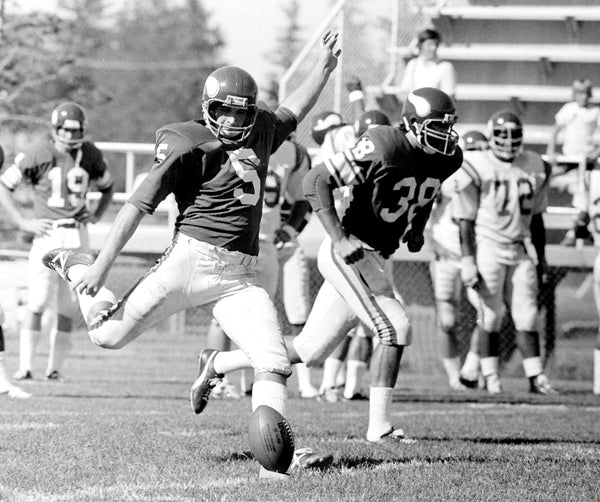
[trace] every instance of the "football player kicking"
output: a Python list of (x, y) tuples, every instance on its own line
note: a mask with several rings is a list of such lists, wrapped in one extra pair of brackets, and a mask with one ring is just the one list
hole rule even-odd
[[(73, 102), (66, 102), (56, 106), (51, 115), (52, 141), (43, 140), (33, 143), (16, 155), (14, 163), (5, 170), (0, 177), (0, 203), (6, 210), (12, 221), (23, 231), (33, 235), (28, 265), (28, 297), (27, 308), (20, 334), (20, 368), (14, 378), (21, 380), (31, 380), (34, 351), (41, 334), (42, 317), (45, 310), (57, 308), (56, 322), (50, 332), (48, 361), (45, 375), (48, 380), (54, 381), (59, 379), (65, 358), (71, 346), (72, 319), (78, 308), (74, 293), (54, 273), (43, 266), (41, 260), (45, 253), (58, 247), (74, 249), (89, 247), (87, 224), (97, 222), (111, 203), (113, 190), (113, 180), (100, 151), (94, 144), (86, 139), (86, 114), (81, 106)], [(15, 202), (12, 193), (22, 182), (30, 183), (33, 188), (34, 205), (32, 219), (26, 217)], [(94, 185), (102, 193), (94, 212), (89, 211), (86, 202), (87, 191)]]
[[(418, 252), (424, 243), (423, 232), (434, 200), (443, 181), (462, 165), (462, 152), (458, 146), (458, 134), (452, 129), (456, 119), (454, 102), (448, 95), (434, 88), (422, 88), (410, 93), (403, 107), (401, 128), (382, 125), (367, 131), (355, 147), (339, 153), (313, 168), (304, 181), (305, 194), (328, 234), (319, 251), (318, 265), (325, 281), (318, 294), (303, 331), (293, 341), (290, 351), (291, 361), (305, 361), (309, 366), (319, 363), (340, 343), (350, 327), (360, 319), (379, 339), (371, 360), (370, 410), (366, 440), (372, 442), (405, 441), (404, 431), (393, 426), (390, 414), (394, 388), (404, 347), (411, 342), (411, 325), (404, 303), (395, 298), (387, 269), (391, 264), (390, 258), (400, 245), (400, 241), (405, 242), (410, 252)], [(248, 364), (247, 358), (239, 350), (227, 353), (213, 353), (205, 359), (204, 374), (205, 380), (195, 397), (206, 406), (213, 380), (225, 366), (237, 362), (236, 369)], [(333, 191), (346, 185), (353, 191), (348, 206), (340, 220), (335, 209)]]
[[(168, 125), (157, 130), (154, 163), (149, 173), (117, 215), (104, 246), (95, 260), (90, 254), (59, 249), (45, 255), (44, 264), (54, 269), (76, 289), (91, 340), (101, 347), (115, 349), (125, 346), (153, 326), (177, 312), (192, 307), (203, 307), (218, 321), (232, 341), (247, 354), (255, 370), (252, 410), (266, 404), (286, 417), (287, 381), (291, 368), (276, 310), (267, 292), (255, 283), (254, 270), (259, 249), (259, 230), (269, 158), (312, 108), (336, 65), (340, 51), (336, 47), (338, 35), (328, 31), (323, 35), (317, 63), (302, 85), (273, 112), (257, 101), (258, 87), (252, 76), (237, 66), (224, 66), (212, 72), (205, 81), (202, 97), (203, 119)], [(145, 215), (153, 213), (156, 207), (169, 193), (173, 193), (179, 209), (174, 240), (157, 264), (119, 302), (103, 285), (114, 261)], [(226, 372), (230, 369), (217, 363), (218, 372)], [(198, 381), (203, 382), (207, 375), (202, 369)], [(199, 384), (193, 384), (192, 393), (199, 391)], [(260, 476), (270, 476), (261, 466)]]
[[(257, 281), (275, 300), (281, 272), (282, 278), (282, 295), (283, 305), (290, 327), (290, 335), (297, 336), (306, 322), (311, 305), (308, 264), (296, 237), (304, 228), (311, 209), (302, 192), (302, 182), (311, 165), (309, 156), (305, 148), (289, 137), (270, 158), (266, 181), (262, 216), (259, 235), (259, 250), (257, 266)], [(314, 398), (319, 392), (312, 386), (310, 370), (302, 362), (294, 366), (298, 382), (298, 390), (301, 398)], [(207, 346), (220, 350), (230, 350), (230, 341), (218, 323), (213, 319), (209, 328)], [(241, 396), (226, 376), (213, 390), (213, 397), (236, 399)], [(250, 394), (252, 386), (252, 375), (248, 374), (249, 370), (243, 370), (240, 385), (243, 394)]]
[(543, 370), (537, 326), (538, 312), (537, 300), (538, 276), (542, 277), (546, 268), (545, 251), (545, 231), (542, 214), (546, 207), (550, 167), (537, 153), (522, 150), (523, 130), (521, 119), (513, 112), (505, 110), (493, 114), (488, 123), (490, 150), (465, 152), (465, 162), (456, 179), (456, 196), (453, 200), (453, 215), (459, 221), (462, 257), (461, 276), (474, 306), (480, 302), (484, 320), (479, 330), (479, 351), (481, 371), (489, 394), (499, 394), (502, 390), (499, 377), (499, 332), (507, 302), (516, 330), (516, 341), (523, 358), (523, 366), (532, 393), (551, 394), (556, 392), (550, 385)]

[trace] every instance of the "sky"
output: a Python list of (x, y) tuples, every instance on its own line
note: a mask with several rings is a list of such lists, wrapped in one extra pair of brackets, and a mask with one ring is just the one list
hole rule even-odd
[[(254, 76), (260, 86), (265, 86), (270, 67), (265, 61), (269, 50), (273, 48), (285, 22), (282, 11), (288, 0), (203, 0), (204, 8), (211, 14), (212, 23), (220, 28), (226, 45), (222, 54), (228, 63), (242, 67)], [(325, 0), (300, 0), (300, 24), (305, 33), (306, 40), (313, 35), (330, 9), (330, 2)], [(18, 0), (23, 8), (34, 10), (56, 11), (57, 0)], [(164, 0), (170, 2), (179, 2), (182, 0)]]

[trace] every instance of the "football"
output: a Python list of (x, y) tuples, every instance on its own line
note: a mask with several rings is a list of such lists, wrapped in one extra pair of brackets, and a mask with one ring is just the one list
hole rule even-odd
[(249, 426), (249, 434), (250, 448), (254, 456), (263, 467), (268, 470), (280, 473), (286, 473), (293, 459), (294, 447), (294, 439), (292, 430), (287, 420), (278, 412), (274, 409), (265, 405), (261, 405), (254, 412), (251, 418)]

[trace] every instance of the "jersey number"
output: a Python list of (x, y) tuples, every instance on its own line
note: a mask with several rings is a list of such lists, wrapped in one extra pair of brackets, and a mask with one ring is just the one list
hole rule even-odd
[(51, 183), (51, 193), (47, 203), (49, 207), (64, 208), (67, 202), (72, 206), (78, 206), (84, 198), (89, 186), (89, 175), (85, 170), (80, 167), (74, 167), (68, 170), (64, 179), (63, 167), (54, 167), (48, 173), (48, 177)]
[(425, 205), (432, 200), (432, 199), (439, 190), (441, 185), (440, 180), (436, 178), (427, 178), (418, 188), (417, 194), (417, 182), (415, 178), (405, 178), (395, 184), (393, 188), (394, 192), (400, 192), (398, 200), (393, 207), (383, 208), (380, 212), (381, 218), (388, 223), (392, 223), (399, 219), (402, 215), (408, 211), (407, 221), (410, 222), (413, 218), (417, 209)]
[(261, 187), (261, 183), (256, 168), (260, 161), (251, 149), (243, 148), (228, 153), (232, 165), (238, 177), (245, 183), (252, 184), (251, 191), (246, 192), (241, 187), (234, 190), (233, 194), (243, 205), (256, 205), (260, 199)]

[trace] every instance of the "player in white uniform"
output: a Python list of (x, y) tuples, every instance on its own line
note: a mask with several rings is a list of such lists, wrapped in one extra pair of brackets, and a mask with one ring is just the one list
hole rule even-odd
[[(586, 236), (591, 232), (595, 247), (600, 247), (600, 167), (597, 163), (594, 168), (584, 173), (583, 182), (578, 192), (576, 192), (573, 202), (574, 207), (580, 211), (576, 223), (574, 235), (576, 239), (588, 237)], [(596, 338), (593, 359), (593, 393), (600, 396), (600, 330)], [(598, 314), (600, 317), (600, 252), (594, 261), (593, 272), (594, 284), (593, 288), (594, 296)]]
[[(310, 159), (304, 147), (288, 138), (270, 158), (265, 187), (262, 216), (259, 233), (259, 252), (256, 272), (258, 283), (262, 285), (273, 299), (276, 295), (281, 271), (282, 277), (282, 296), (284, 308), (291, 328), (290, 335), (295, 336), (300, 333), (307, 318), (311, 303), (310, 296), (308, 266), (302, 248), (298, 245), (297, 236), (304, 227), (311, 209), (302, 192), (302, 181), (310, 168)], [(310, 370), (303, 362), (294, 366), (298, 380), (298, 390), (301, 397), (312, 398), (318, 396), (318, 391), (312, 385), (310, 379)], [(230, 350), (230, 342), (214, 318), (208, 332), (208, 346), (218, 350)], [(213, 396), (234, 399), (239, 398), (237, 391), (226, 375), (213, 391)], [(252, 372), (243, 369), (241, 387), (242, 393), (251, 393)]]
[[(469, 387), (476, 387), (479, 368), (479, 358), (476, 349), (468, 351), (462, 371), (460, 353), (457, 337), (458, 308), (461, 302), (463, 286), (460, 275), (461, 265), (461, 252), (458, 223), (453, 218), (451, 201), (455, 195), (457, 178), (460, 174), (455, 173), (443, 183), (430, 217), (427, 229), (427, 237), (434, 252), (434, 259), (430, 264), (430, 268), (436, 305), (437, 323), (442, 335), (442, 362), (448, 378), (449, 386), (454, 390), (465, 390)], [(480, 131), (469, 131), (461, 137), (463, 151), (484, 150), (488, 148), (486, 137)], [(477, 337), (472, 337), (475, 344)]]
[[(81, 106), (72, 102), (65, 102), (53, 110), (51, 117), (53, 141), (39, 141), (28, 146), (15, 157), (14, 164), (8, 167), (0, 177), (0, 202), (14, 223), (34, 237), (29, 257), (28, 270), (28, 301), (27, 310), (20, 334), (20, 368), (14, 377), (23, 380), (32, 379), (32, 367), (34, 350), (41, 333), (42, 317), (45, 310), (57, 309), (56, 324), (51, 328), (46, 378), (53, 381), (59, 378), (63, 363), (71, 345), (72, 318), (77, 313), (77, 302), (70, 288), (52, 272), (43, 266), (41, 259), (45, 253), (57, 247), (75, 248), (88, 248), (88, 237), (87, 224), (98, 221), (112, 200), (113, 180), (99, 149), (85, 138), (86, 114)], [(32, 185), (34, 200), (33, 219), (27, 219), (12, 197), (12, 191), (24, 181)], [(86, 202), (86, 194), (93, 184), (102, 194), (94, 212), (89, 211)]]
[(545, 231), (542, 214), (546, 207), (550, 167), (538, 154), (522, 149), (523, 133), (521, 120), (513, 111), (503, 110), (492, 115), (489, 121), (490, 150), (465, 152), (463, 167), (456, 181), (457, 194), (453, 202), (454, 217), (459, 221), (462, 257), (461, 276), (473, 304), (480, 304), (483, 317), (479, 332), (479, 349), (481, 360), (481, 371), (489, 393), (496, 394), (502, 391), (499, 376), (499, 332), (506, 304), (509, 308), (516, 330), (517, 345), (522, 355), (525, 374), (529, 380), (531, 392), (545, 394), (555, 393), (543, 371), (537, 327), (538, 313), (537, 299), (538, 279), (546, 268), (545, 255)]

